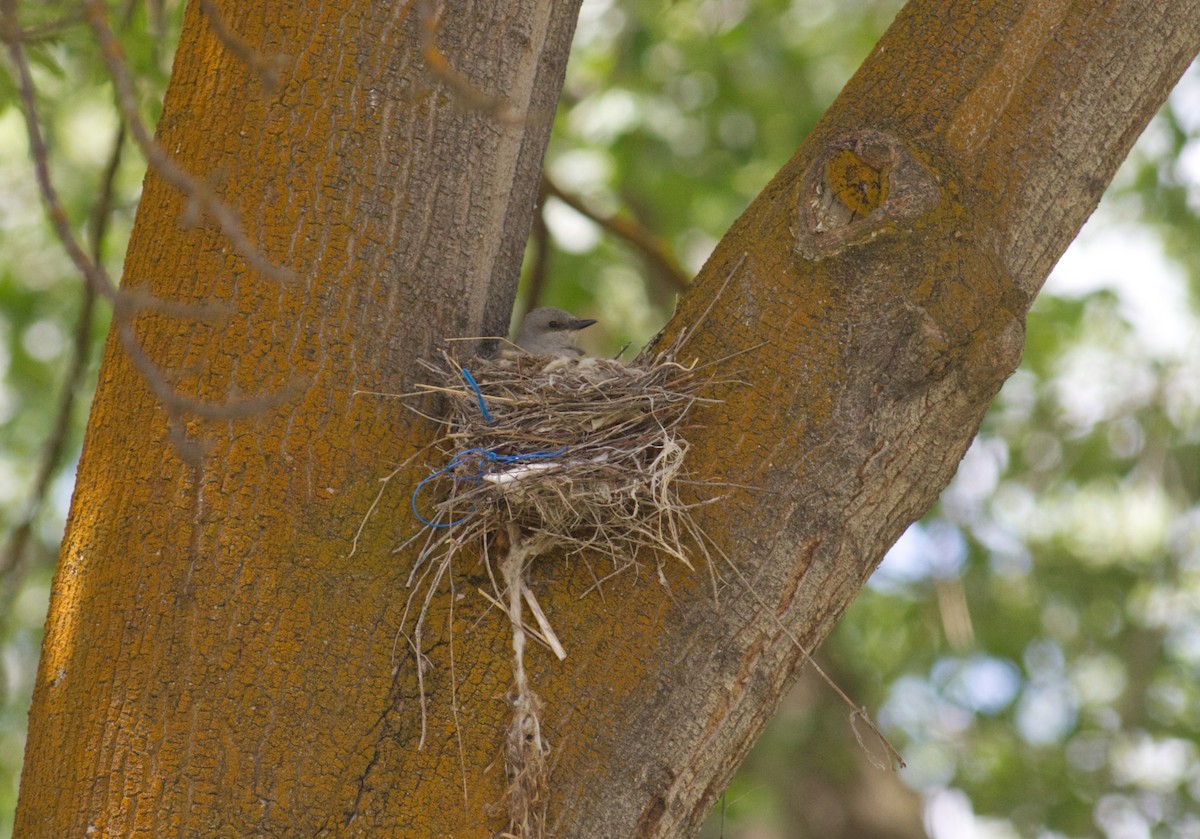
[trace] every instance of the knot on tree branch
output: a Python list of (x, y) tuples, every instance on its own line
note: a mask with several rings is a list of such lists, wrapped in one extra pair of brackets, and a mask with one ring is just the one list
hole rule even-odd
[(816, 260), (835, 254), (854, 244), (864, 243), (887, 231), (897, 229), (926, 213), (936, 205), (940, 192), (937, 180), (922, 163), (918, 162), (899, 139), (888, 133), (867, 129), (844, 135), (829, 143), (811, 165), (803, 181), (798, 209), (800, 217), (796, 245), (797, 252), (807, 259)]

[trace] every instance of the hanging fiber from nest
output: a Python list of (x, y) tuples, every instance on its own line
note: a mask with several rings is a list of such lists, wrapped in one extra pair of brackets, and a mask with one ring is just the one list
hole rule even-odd
[[(514, 711), (506, 735), (505, 758), (509, 836), (534, 839), (544, 834), (548, 793), (548, 744), (542, 733), (539, 698), (529, 684), (523, 663), (527, 632), (547, 644), (561, 660), (566, 654), (527, 582), (528, 566), (535, 557), (555, 550), (568, 555), (594, 551), (610, 557), (617, 570), (637, 562), (643, 552), (672, 557), (691, 567), (684, 545), (703, 548), (703, 540), (677, 490), (688, 478), (683, 467), (688, 446), (680, 431), (708, 378), (668, 356), (640, 357), (631, 363), (594, 359), (577, 361), (506, 352), (493, 359), (474, 359), (464, 366), (444, 352), (440, 363), (425, 365), (438, 381), (421, 389), (442, 395), (448, 404), (438, 445), (447, 461), (414, 487), (411, 510), (427, 528), (427, 537), (410, 578), (431, 580), (413, 637), (419, 658), (421, 625), (437, 584), (460, 549), (474, 544), (485, 558), (501, 550), (493, 602), (507, 612), (512, 628), (514, 682), (508, 698)], [(539, 630), (527, 626), (522, 613), (527, 603)]]

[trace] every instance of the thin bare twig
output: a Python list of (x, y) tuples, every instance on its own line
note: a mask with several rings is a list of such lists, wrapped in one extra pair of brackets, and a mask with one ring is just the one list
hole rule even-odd
[[(187, 414), (209, 419), (227, 420), (261, 412), (290, 399), (303, 385), (294, 385), (276, 394), (250, 399), (214, 403), (185, 396), (176, 391), (161, 368), (144, 353), (132, 327), (133, 316), (140, 311), (152, 309), (211, 317), (215, 311), (212, 306), (195, 306), (156, 299), (140, 291), (119, 290), (100, 262), (88, 255), (73, 230), (50, 175), (48, 150), (42, 132), (30, 67), (24, 46), (19, 40), (5, 37), (6, 45), (16, 72), (18, 92), (23, 106), (31, 155), (40, 192), (53, 228), (69, 257), (94, 293), (109, 300), (113, 306), (113, 329), (126, 352), (150, 388), (168, 410), (168, 425), (180, 446), (180, 453), (192, 458), (199, 452), (182, 435), (182, 417)], [(15, 0), (0, 0), (0, 28), (4, 33), (20, 31), (15, 15)], [(108, 57), (110, 49), (105, 49), (106, 57), (117, 64), (127, 87), (130, 80), (118, 53)], [(137, 116), (137, 124), (126, 120), (134, 139), (147, 131)], [(108, 33), (110, 48), (116, 41), (105, 20), (103, 29)], [(130, 85), (126, 93), (133, 97)]]
[[(8, 577), (7, 592), (0, 591), (0, 602), (15, 590), (15, 584), (36, 516), (43, 506), (53, 477), (60, 465), (81, 380), (90, 355), (96, 292), (91, 284), (85, 283), (73, 344), (72, 356), (65, 376), (52, 430), (43, 447), (36, 477), (24, 510), (0, 557), (0, 578)], [(98, 264), (103, 263), (103, 251), (112, 210), (116, 176), (121, 160), (125, 137), (124, 125), (120, 124), (116, 133), (98, 192), (98, 198), (91, 215), (91, 258)]]
[(624, 240), (640, 253), (653, 274), (658, 277), (675, 292), (680, 293), (690, 288), (691, 278), (663, 241), (634, 220), (616, 215), (604, 215), (591, 208), (579, 197), (565, 191), (551, 180), (548, 175), (543, 174), (543, 190), (592, 221), (606, 231)]
[(417, 0), (416, 7), (420, 18), (422, 42), (422, 56), (426, 66), (432, 74), (455, 94), (455, 102), (467, 109), (488, 113), (502, 123), (510, 125), (520, 124), (524, 118), (516, 106), (499, 94), (489, 94), (479, 89), (463, 74), (453, 67), (437, 43), (440, 22), (434, 0)]
[(100, 265), (89, 258), (76, 238), (49, 173), (48, 154), (39, 119), (30, 68), (22, 41), (7, 34), (21, 31), (15, 16), (15, 0), (4, 0), (2, 7), (4, 19), (3, 24), (6, 46), (15, 69), (18, 92), (25, 112), (27, 131), (36, 178), (53, 227), (73, 263), (80, 271), (95, 293), (115, 303), (118, 293), (114, 284)]
[(213, 0), (201, 0), (200, 8), (209, 21), (210, 28), (230, 53), (254, 72), (265, 90), (272, 91), (279, 85), (281, 71), (288, 61), (286, 56), (279, 54), (268, 56), (258, 51), (229, 28)]
[(120, 44), (108, 21), (108, 13), (103, 0), (85, 0), (84, 6), (88, 22), (94, 33), (116, 92), (118, 105), (133, 137), (152, 168), (169, 183), (177, 188), (192, 202), (205, 210), (216, 222), (218, 227), (236, 251), (253, 268), (265, 276), (281, 282), (293, 279), (293, 272), (272, 262), (259, 246), (252, 242), (243, 229), (237, 212), (227, 203), (203, 180), (193, 175), (177, 163), (154, 139), (142, 118), (133, 81), (124, 60)]
[(80, 10), (74, 10), (57, 19), (41, 24), (24, 28), (16, 27), (6, 28), (3, 34), (3, 40), (16, 39), (27, 45), (35, 44), (60, 37), (66, 31), (83, 22), (84, 17)]

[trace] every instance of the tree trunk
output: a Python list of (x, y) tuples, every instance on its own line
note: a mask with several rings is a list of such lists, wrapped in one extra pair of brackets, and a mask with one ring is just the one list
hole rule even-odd
[[(247, 836), (391, 831), (391, 835), (435, 836), (442, 811), (462, 814), (460, 770), (440, 740), (416, 754), (413, 661), (394, 642), (406, 596), (404, 559), (390, 553), (410, 519), (379, 517), (351, 558), (351, 541), (386, 472), (430, 438), (431, 428), (399, 402), (355, 391), (403, 393), (444, 336), (503, 333), (507, 324), (579, 1), (450, 2), (436, 18), (432, 2), (190, 3), (157, 141), (178, 163), (205, 179), (240, 213), (242, 231), (293, 278), (265, 279), (160, 171), (148, 175), (122, 284), (166, 301), (227, 306), (219, 320), (144, 313), (133, 324), (146, 354), (183, 394), (209, 403), (202, 416), (164, 410), (139, 369), (112, 337), (106, 349), (51, 605), (31, 720), (15, 833), (30, 837), (107, 835)], [(390, 777), (392, 749), (411, 767)], [(257, 69), (278, 68), (278, 83), (266, 86)]]
[[(351, 555), (351, 542), (383, 475), (430, 440), (432, 430), (393, 401), (354, 395), (355, 389), (405, 392), (442, 337), (501, 332), (536, 186), (537, 168), (575, 8), (514, 2), (501, 9), (450, 3), (437, 26), (419, 7), (228, 10), (226, 25), (263, 54), (288, 56), (279, 88), (265, 93), (192, 7), (159, 132), (163, 146), (194, 171), (211, 175), (266, 253), (295, 272), (293, 281), (263, 280), (212, 229), (181, 226), (189, 202), (149, 177), (124, 280), (172, 301), (227, 301), (234, 312), (215, 324), (154, 313), (137, 321), (148, 355), (175, 376), (179, 390), (213, 401), (280, 393), (287, 401), (242, 416), (188, 417), (183, 425), (204, 456), (190, 464), (170, 440), (170, 422), (131, 361), (109, 341), (55, 587), (33, 708), (16, 832), (23, 836), (106, 834), (490, 836), (504, 825), (500, 752), (510, 674), (508, 623), (475, 594), (487, 574), (464, 557), (427, 617), (424, 742), (417, 663), (401, 637), (412, 553), (389, 550), (419, 528), (406, 505), (421, 462), (397, 475)], [(691, 429), (691, 471), (715, 483), (696, 496), (724, 496), (696, 516), (716, 547), (717, 601), (706, 574), (675, 566), (615, 576), (596, 594), (587, 563), (539, 559), (533, 588), (569, 652), (564, 662), (534, 651), (527, 662), (552, 743), (551, 815), (556, 837), (680, 837), (693, 833), (813, 645), (823, 638), (897, 535), (929, 506), (952, 475), (990, 400), (1019, 359), (1028, 304), (1141, 130), (1200, 46), (1200, 2), (912, 0), (808, 140), (725, 237), (663, 336), (667, 342), (689, 330), (683, 350), (728, 380)], [(432, 32), (449, 63), (422, 47)]]

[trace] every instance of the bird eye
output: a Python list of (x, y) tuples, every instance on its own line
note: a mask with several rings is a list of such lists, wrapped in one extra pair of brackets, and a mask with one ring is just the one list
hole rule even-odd
[(553, 320), (548, 324), (551, 329), (556, 330), (560, 328), (560, 322)]

